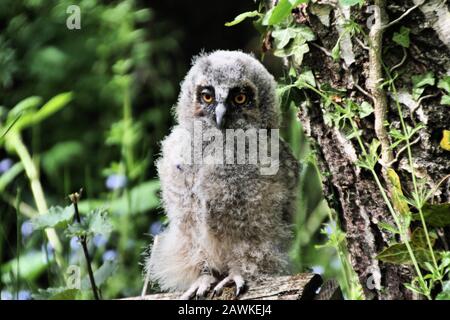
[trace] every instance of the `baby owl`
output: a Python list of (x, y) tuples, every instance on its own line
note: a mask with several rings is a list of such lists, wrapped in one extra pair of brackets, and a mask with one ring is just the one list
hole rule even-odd
[[(216, 51), (209, 54), (201, 54), (193, 60), (193, 64), (182, 84), (178, 102), (175, 108), (177, 123), (162, 143), (162, 155), (156, 163), (161, 183), (163, 205), (169, 220), (168, 227), (158, 236), (146, 265), (151, 280), (158, 282), (162, 290), (181, 290), (185, 292), (182, 298), (203, 297), (210, 292), (219, 295), (224, 287), (231, 284), (236, 285), (236, 297), (241, 293), (245, 285), (265, 275), (288, 273), (288, 249), (292, 237), (291, 219), (294, 214), (299, 165), (286, 143), (276, 136), (277, 149), (272, 151), (271, 132), (279, 128), (278, 112), (279, 108), (275, 93), (275, 80), (260, 62), (252, 56), (238, 51)], [(247, 161), (255, 150), (250, 147), (250, 133), (244, 137), (244, 148), (239, 150), (237, 143), (231, 147), (226, 145), (227, 137), (232, 132), (237, 135), (250, 132), (259, 132), (266, 129), (267, 135), (259, 135), (261, 141), (269, 141), (271, 158), (277, 151), (276, 170), (263, 174), (261, 168), (266, 164)], [(212, 139), (199, 138), (198, 130), (208, 132)], [(198, 153), (204, 158), (214, 154), (213, 161), (198, 161)], [(246, 154), (244, 162), (234, 161), (244, 153)], [(221, 154), (217, 149), (221, 145), (226, 146)], [(229, 151), (234, 151), (231, 157), (225, 154)]]

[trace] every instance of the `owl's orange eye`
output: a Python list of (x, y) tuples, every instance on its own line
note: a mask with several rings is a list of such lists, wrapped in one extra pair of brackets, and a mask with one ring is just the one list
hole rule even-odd
[(213, 102), (214, 99), (212, 95), (206, 92), (205, 92), (203, 93), (202, 94), (202, 99), (204, 102), (209, 104)]
[(247, 101), (247, 96), (245, 94), (241, 93), (239, 94), (234, 97), (234, 101), (235, 103), (240, 105), (243, 104)]

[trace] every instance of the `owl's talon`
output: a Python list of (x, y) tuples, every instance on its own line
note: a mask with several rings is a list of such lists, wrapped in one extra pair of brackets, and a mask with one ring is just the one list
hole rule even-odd
[(224, 287), (231, 283), (235, 283), (236, 289), (235, 294), (236, 298), (242, 293), (245, 286), (245, 281), (241, 275), (239, 274), (230, 274), (218, 283), (213, 290), (213, 297), (215, 296), (219, 296), (222, 294)]
[(201, 275), (191, 286), (180, 298), (180, 300), (189, 300), (195, 297), (196, 300), (204, 299), (209, 290), (212, 285), (212, 284), (216, 282), (216, 278), (212, 276), (208, 275)]

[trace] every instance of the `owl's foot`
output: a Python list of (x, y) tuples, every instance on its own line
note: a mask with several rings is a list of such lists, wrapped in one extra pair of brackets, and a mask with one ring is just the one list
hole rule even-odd
[(236, 287), (236, 291), (235, 294), (237, 298), (243, 291), (245, 287), (245, 281), (243, 277), (238, 273), (230, 273), (229, 275), (218, 283), (213, 290), (213, 297), (216, 296), (220, 296), (225, 286), (229, 284), (234, 283)]
[(191, 286), (180, 298), (180, 300), (187, 300), (192, 299), (195, 295), (196, 299), (200, 299), (205, 298), (207, 293), (208, 293), (212, 285), (213, 284), (217, 282), (217, 280), (214, 276), (208, 275), (201, 275)]

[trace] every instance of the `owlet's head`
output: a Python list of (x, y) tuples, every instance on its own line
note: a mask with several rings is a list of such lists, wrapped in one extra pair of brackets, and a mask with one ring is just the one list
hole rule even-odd
[(193, 65), (182, 84), (181, 91), (176, 109), (178, 121), (181, 125), (189, 126), (193, 121), (200, 120), (220, 129), (255, 128), (278, 128), (278, 106), (275, 94), (275, 81), (273, 77), (259, 61), (252, 56), (239, 51), (216, 51), (209, 54), (202, 54), (193, 60)]

